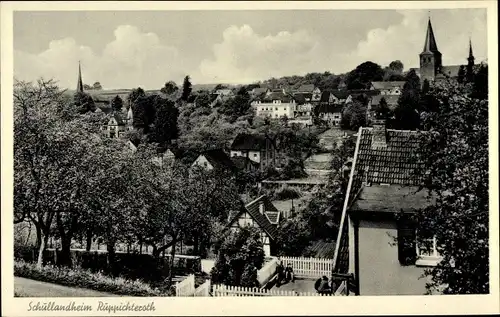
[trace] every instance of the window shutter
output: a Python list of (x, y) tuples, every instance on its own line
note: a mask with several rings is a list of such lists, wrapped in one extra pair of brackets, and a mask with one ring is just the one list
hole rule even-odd
[(398, 247), (398, 255), (399, 261), (401, 265), (411, 265), (415, 264), (416, 259), (417, 255), (416, 248), (416, 236), (415, 227), (413, 223), (404, 216), (399, 220), (398, 227), (398, 235), (397, 239)]

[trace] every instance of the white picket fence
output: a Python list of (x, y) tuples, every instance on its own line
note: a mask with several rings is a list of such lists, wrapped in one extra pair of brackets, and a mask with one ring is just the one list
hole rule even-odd
[(332, 272), (333, 266), (333, 260), (331, 259), (312, 258), (300, 257), (280, 257), (279, 260), (283, 261), (284, 266), (291, 264), (294, 273), (296, 277), (303, 278), (319, 278), (323, 276), (330, 276)]
[(192, 273), (183, 280), (182, 281), (175, 284), (175, 288), (176, 296), (193, 296), (195, 292), (195, 277)]
[(211, 285), (211, 281), (209, 278), (206, 282), (196, 288), (193, 296), (198, 297), (206, 297), (210, 296)]
[(212, 293), (214, 297), (229, 297), (252, 296), (334, 296), (334, 294), (321, 294), (314, 292), (301, 292), (277, 290), (267, 290), (263, 289), (234, 286), (218, 285), (214, 285), (213, 288)]

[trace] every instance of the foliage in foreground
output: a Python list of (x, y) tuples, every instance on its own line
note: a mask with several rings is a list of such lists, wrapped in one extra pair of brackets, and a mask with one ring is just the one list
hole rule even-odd
[(57, 267), (50, 265), (43, 266), (40, 268), (35, 264), (22, 261), (14, 261), (14, 275), (35, 280), (63, 285), (73, 287), (79, 287), (126, 296), (172, 296), (171, 291), (162, 291), (156, 288), (154, 289), (147, 284), (139, 280), (128, 280), (121, 277), (116, 278), (112, 278), (101, 273), (92, 273), (91, 271), (78, 268), (70, 269), (66, 267)]
[(437, 87), (432, 93), (440, 105), (438, 111), (428, 114), (422, 124), (429, 132), (422, 134), (423, 149), (425, 160), (425, 169), (429, 172), (426, 181), (426, 187), (436, 196), (436, 203), (417, 214), (419, 237), (434, 234), (438, 242), (437, 249), (443, 259), (437, 266), (425, 272), (433, 278), (428, 286), (429, 290), (438, 289), (445, 285), (443, 292), (447, 294), (484, 294), (489, 292), (489, 201), (488, 122), (488, 101), (470, 97), (468, 88), (461, 85), (446, 84)]

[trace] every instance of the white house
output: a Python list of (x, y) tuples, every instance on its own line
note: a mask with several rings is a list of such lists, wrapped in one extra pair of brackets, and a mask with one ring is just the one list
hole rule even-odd
[(274, 92), (269, 95), (260, 98), (256, 98), (252, 103), (252, 105), (256, 111), (256, 116), (263, 117), (263, 118), (268, 117), (274, 119), (276, 119), (284, 117), (293, 118), (296, 110), (297, 104), (292, 96), (289, 95), (282, 92)]

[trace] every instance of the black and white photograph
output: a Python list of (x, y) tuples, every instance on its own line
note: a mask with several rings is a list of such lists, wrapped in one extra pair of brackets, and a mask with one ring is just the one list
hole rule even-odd
[[(90, 310), (77, 298), (150, 297), (330, 297), (397, 296), (484, 295), (497, 293), (498, 282), (492, 282), (491, 242), (498, 244), (498, 230), (490, 240), (491, 209), (490, 177), (497, 177), (497, 166), (491, 170), (491, 106), (491, 73), (498, 70), (488, 66), (489, 38), (489, 12), (486, 7), (428, 8), (407, 9), (396, 6), (373, 9), (294, 9), (291, 1), (289, 9), (151, 10), (22, 10), (12, 11), (12, 87), (7, 98), (12, 99), (12, 153), (2, 152), (2, 166), (7, 155), (11, 155), (11, 212), (3, 227), (12, 226), (13, 297), (31, 299), (28, 310), (57, 311), (57, 302), (38, 301), (44, 298), (76, 298), (73, 311)], [(110, 312), (117, 309), (100, 302), (99, 307)], [(147, 312), (151, 307), (127, 308)]]

